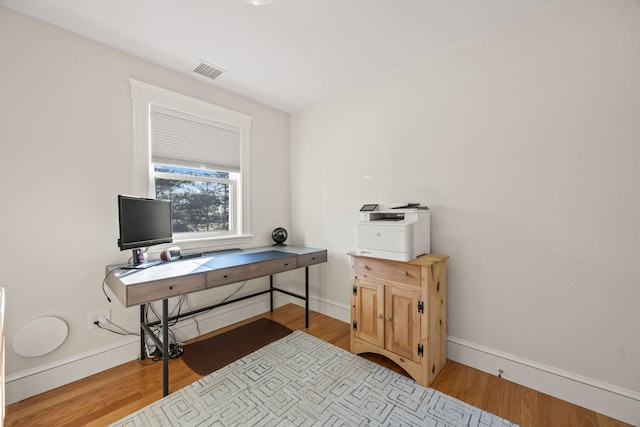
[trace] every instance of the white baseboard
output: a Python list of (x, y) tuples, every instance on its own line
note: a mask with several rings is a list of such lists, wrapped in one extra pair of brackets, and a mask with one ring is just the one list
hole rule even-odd
[(502, 369), (502, 378), (608, 416), (635, 426), (640, 426), (640, 393), (595, 380), (485, 347), (453, 337), (447, 336), (447, 358), (460, 363), (497, 376)]
[[(311, 296), (309, 300), (309, 307), (311, 311), (314, 311), (344, 322), (346, 323), (350, 323), (350, 308), (348, 305), (342, 304), (316, 297)], [(304, 306), (304, 302), (297, 299), (292, 299), (292, 302), (300, 306)]]
[[(117, 343), (32, 369), (7, 376), (5, 382), (5, 401), (7, 405), (17, 402), (55, 388), (134, 360), (138, 357), (140, 350), (139, 337), (127, 337)], [(171, 328), (178, 340), (186, 341), (197, 336), (199, 331), (201, 335), (270, 310), (270, 306), (268, 294), (219, 308), (198, 316), (198, 327), (193, 319), (186, 319)], [(291, 297), (280, 294), (274, 294), (274, 303), (276, 307), (291, 302)]]
[(5, 403), (8, 405), (38, 394), (72, 382), (135, 359), (139, 351), (139, 341), (134, 337), (130, 337), (110, 346), (103, 347), (49, 364), (7, 376), (5, 382)]

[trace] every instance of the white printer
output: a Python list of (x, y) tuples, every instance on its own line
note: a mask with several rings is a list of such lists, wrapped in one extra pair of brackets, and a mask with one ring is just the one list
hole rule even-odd
[(409, 261), (423, 254), (430, 253), (430, 212), (428, 208), (416, 203), (382, 206), (375, 204), (367, 204), (360, 209), (361, 217), (357, 225), (357, 244), (356, 255), (365, 256), (401, 261)]

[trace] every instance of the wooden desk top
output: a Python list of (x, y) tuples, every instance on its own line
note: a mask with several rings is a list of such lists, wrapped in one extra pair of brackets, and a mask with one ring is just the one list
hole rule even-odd
[(238, 251), (185, 259), (164, 263), (141, 270), (121, 269), (122, 266), (107, 266), (106, 283), (122, 304), (128, 307), (223, 285), (242, 281), (325, 262), (327, 261), (327, 251), (322, 249), (288, 246), (275, 246), (249, 249)]

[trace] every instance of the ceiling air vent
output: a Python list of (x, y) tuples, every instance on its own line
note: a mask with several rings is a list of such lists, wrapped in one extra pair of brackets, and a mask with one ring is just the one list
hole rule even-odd
[(193, 72), (202, 76), (213, 80), (214, 79), (224, 72), (224, 70), (214, 66), (206, 63), (200, 60), (192, 69)]

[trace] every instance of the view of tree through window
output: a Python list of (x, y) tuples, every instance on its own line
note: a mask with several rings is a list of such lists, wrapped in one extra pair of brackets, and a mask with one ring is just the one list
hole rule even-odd
[(154, 165), (155, 189), (156, 199), (172, 201), (173, 233), (194, 232), (221, 232), (230, 230), (230, 194), (232, 182), (228, 172), (223, 172), (204, 169), (188, 168), (165, 165)]

